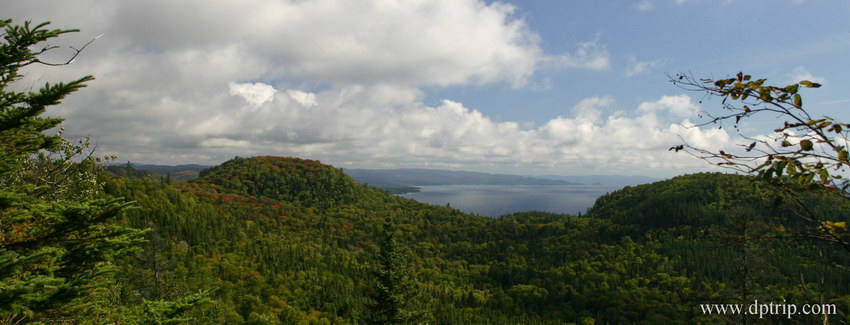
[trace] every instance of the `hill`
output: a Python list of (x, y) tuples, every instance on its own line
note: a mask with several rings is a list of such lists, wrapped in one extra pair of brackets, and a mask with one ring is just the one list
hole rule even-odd
[(213, 167), (208, 165), (191, 164), (177, 165), (167, 165), (145, 164), (139, 164), (133, 163), (132, 166), (137, 169), (142, 170), (148, 171), (156, 174), (160, 174), (179, 173), (189, 171), (199, 172), (206, 169)]
[(313, 160), (304, 160), (296, 158), (286, 158), (263, 156), (249, 159), (237, 158), (226, 162), (221, 165), (202, 171), (198, 182), (213, 184), (242, 195), (258, 196), (291, 202), (298, 202), (308, 206), (318, 206), (324, 208), (347, 204), (354, 202), (357, 184), (341, 171)]
[[(175, 165), (165, 165), (143, 164), (131, 163), (132, 167), (138, 170), (146, 171), (155, 174), (169, 177), (174, 181), (187, 181), (198, 177), (200, 172), (213, 166), (195, 164)], [(124, 164), (118, 164), (117, 167), (124, 167)]]
[[(216, 289), (212, 302), (190, 310), (187, 315), (196, 323), (261, 324), (333, 323), (357, 324), (368, 314), (377, 260), (378, 238), (385, 216), (397, 219), (395, 231), (409, 259), (419, 296), (415, 303), (426, 309), (433, 324), (696, 323), (728, 323), (738, 318), (699, 313), (698, 303), (749, 303), (780, 298), (802, 303), (812, 302), (811, 297), (831, 297), (822, 301), (838, 303), (846, 313), (843, 293), (850, 284), (850, 274), (811, 260), (813, 250), (842, 257), (831, 247), (808, 241), (758, 241), (743, 237), (770, 233), (775, 225), (791, 221), (790, 216), (778, 214), (759, 197), (771, 190), (743, 176), (715, 174), (688, 175), (657, 183), (631, 187), (606, 195), (583, 217), (529, 211), (492, 219), (401, 198), (359, 183), (336, 168), (315, 161), (278, 157), (237, 158), (206, 171), (197, 180), (169, 184), (146, 178), (113, 178), (105, 185), (106, 192), (136, 200), (140, 206), (127, 217), (127, 224), (151, 230), (143, 253), (125, 257), (118, 277), (125, 280), (115, 293), (119, 305), (181, 296), (201, 290)], [(818, 317), (798, 318), (800, 323), (818, 323)]]
[(158, 176), (148, 171), (137, 169), (131, 167), (129, 168), (124, 165), (113, 165), (111, 166), (107, 166), (104, 168), (106, 172), (114, 176), (119, 177), (145, 178), (155, 178)]

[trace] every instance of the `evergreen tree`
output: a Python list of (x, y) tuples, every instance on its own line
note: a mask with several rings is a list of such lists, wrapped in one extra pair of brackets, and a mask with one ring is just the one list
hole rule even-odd
[(23, 77), (18, 70), (33, 64), (58, 65), (41, 61), (40, 55), (57, 47), (40, 45), (50, 39), (76, 30), (45, 29), (48, 23), (31, 26), (28, 21), (21, 26), (12, 25), (10, 20), (2, 20), (0, 25), (5, 31), (0, 47), (0, 322), (42, 321), (80, 319), (80, 315), (72, 314), (83, 312), (95, 289), (102, 288), (109, 279), (110, 261), (137, 248), (142, 239), (142, 231), (111, 223), (130, 205), (122, 199), (98, 198), (93, 191), (67, 192), (68, 183), (77, 181), (82, 170), (78, 168), (52, 168), (45, 171), (54, 175), (39, 175), (44, 182), (36, 181), (31, 177), (38, 166), (64, 166), (68, 163), (91, 167), (95, 165), (90, 155), (81, 163), (73, 163), (71, 158), (77, 150), (61, 137), (61, 133), (47, 136), (44, 132), (60, 125), (62, 118), (40, 117), (48, 107), (59, 104), (65, 96), (83, 87), (92, 77), (88, 76), (66, 83), (46, 84), (36, 92), (16, 92), (9, 88)]
[(382, 238), (379, 256), (380, 265), (375, 273), (376, 284), (372, 297), (374, 301), (370, 308), (370, 317), (368, 321), (371, 324), (415, 324), (426, 323), (426, 311), (416, 308), (415, 303), (417, 292), (415, 281), (412, 276), (402, 247), (396, 238), (394, 221), (393, 217), (386, 217), (382, 230)]

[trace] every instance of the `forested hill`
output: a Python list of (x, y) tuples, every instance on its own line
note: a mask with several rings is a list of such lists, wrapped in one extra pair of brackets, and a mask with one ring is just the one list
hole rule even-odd
[(242, 195), (259, 196), (275, 200), (294, 202), (299, 202), (305, 206), (326, 208), (354, 203), (357, 183), (341, 171), (313, 160), (263, 156), (249, 159), (241, 158), (236, 158), (213, 168), (202, 171), (200, 175), (199, 184), (207, 183), (216, 185), (222, 188)]
[[(620, 190), (601, 196), (588, 211), (588, 216), (607, 219), (622, 225), (638, 226), (645, 229), (662, 229), (670, 227), (685, 226), (707, 227), (715, 225), (739, 223), (742, 216), (775, 225), (800, 226), (804, 221), (792, 212), (794, 205), (777, 199), (778, 192), (775, 187), (747, 176), (715, 173), (701, 173), (676, 177), (670, 180), (635, 186), (628, 186)], [(837, 216), (845, 215), (850, 207), (847, 200), (836, 196), (809, 197), (811, 202), (810, 209), (821, 215)]]
[(628, 186), (618, 191), (601, 196), (588, 211), (588, 215), (611, 220), (619, 224), (639, 226), (649, 228), (680, 226), (705, 226), (724, 223), (731, 209), (747, 209), (755, 213), (766, 214), (782, 213), (788, 207), (773, 207), (771, 202), (763, 198), (775, 196), (775, 189), (769, 185), (755, 181), (750, 177), (731, 174), (706, 173), (680, 176), (670, 180), (635, 186)]
[[(812, 242), (749, 243), (738, 234), (770, 233), (781, 220), (759, 196), (771, 191), (742, 176), (715, 174), (688, 175), (653, 184), (626, 188), (601, 198), (586, 217), (534, 212), (522, 213), (491, 219), (401, 198), (358, 183), (339, 170), (316, 161), (276, 157), (237, 158), (204, 172), (196, 181), (171, 183), (149, 178), (117, 177), (106, 179), (106, 192), (136, 201), (138, 208), (129, 213), (126, 222), (134, 227), (151, 228), (143, 252), (123, 259), (114, 295), (117, 306), (180, 297), (203, 290), (213, 290), (210, 302), (190, 308), (185, 315), (195, 323), (260, 324), (362, 324), (372, 311), (381, 226), (388, 216), (396, 219), (395, 232), (407, 258), (418, 295), (409, 298), (409, 308), (424, 311), (432, 324), (624, 324), (628, 323), (675, 324), (738, 322), (736, 318), (700, 314), (698, 303), (751, 303), (753, 299), (768, 301), (778, 297), (796, 302), (836, 301), (846, 311), (845, 291), (850, 285), (848, 273), (812, 261), (813, 251), (839, 254), (834, 249)], [(819, 323), (817, 318), (795, 318), (804, 323)], [(738, 266), (748, 262), (746, 274)]]

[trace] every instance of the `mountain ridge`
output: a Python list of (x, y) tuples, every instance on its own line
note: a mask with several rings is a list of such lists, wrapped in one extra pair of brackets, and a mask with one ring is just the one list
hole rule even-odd
[[(665, 179), (636, 175), (591, 175), (581, 176), (559, 175), (545, 175), (531, 176), (512, 174), (490, 173), (470, 171), (421, 168), (393, 168), (385, 169), (363, 168), (340, 168), (347, 174), (362, 184), (368, 184), (395, 193), (418, 192), (417, 186), (444, 185), (601, 185), (621, 187), (652, 183)], [(191, 164), (170, 165), (139, 163), (131, 163), (133, 168), (155, 174), (169, 175), (177, 181), (183, 181), (197, 178), (201, 171), (215, 167), (214, 165)], [(122, 167), (126, 164), (114, 164), (110, 166)]]

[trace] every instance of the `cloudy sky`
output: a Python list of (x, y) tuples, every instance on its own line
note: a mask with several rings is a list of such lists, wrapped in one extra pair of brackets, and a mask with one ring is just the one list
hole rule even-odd
[[(821, 0), (695, 0), (589, 1), (547, 0), (502, 2), (471, 0), (153, 0), (141, 1), (79, 0), (75, 1), (7, 0), (0, 3), (0, 13), (17, 21), (51, 21), (53, 27), (82, 29), (52, 43), (76, 47), (103, 33), (72, 65), (59, 68), (32, 67), (21, 86), (93, 74), (97, 79), (50, 113), (64, 118), (68, 137), (93, 136), (100, 152), (118, 154), (121, 161), (167, 164), (197, 163), (216, 164), (236, 156), (279, 155), (316, 159), (340, 167), (422, 167), (527, 174), (637, 174), (666, 177), (710, 168), (704, 162), (666, 150), (682, 140), (708, 148), (733, 147), (739, 136), (724, 129), (685, 128), (701, 110), (718, 110), (719, 100), (699, 102), (702, 94), (686, 92), (669, 84), (664, 73), (690, 72), (699, 77), (725, 77), (741, 71), (784, 85), (803, 78), (824, 83), (825, 87), (804, 93), (809, 110), (850, 121), (850, 2)], [(773, 128), (780, 119), (752, 120), (741, 128), (747, 133)], [(47, 58), (60, 60), (67, 48)]]

